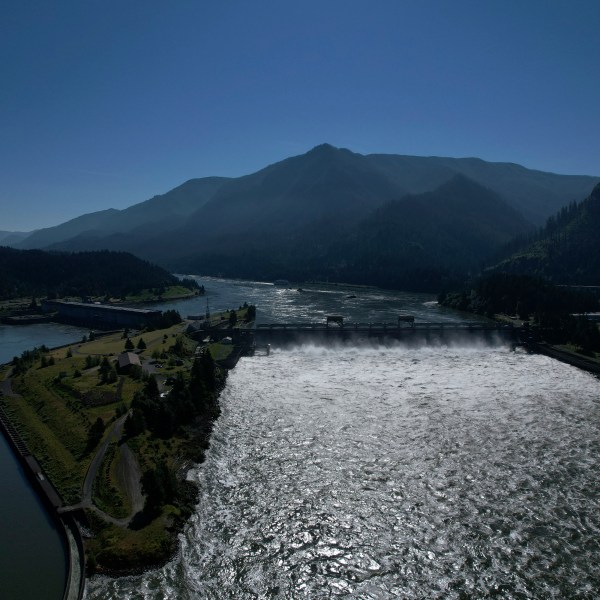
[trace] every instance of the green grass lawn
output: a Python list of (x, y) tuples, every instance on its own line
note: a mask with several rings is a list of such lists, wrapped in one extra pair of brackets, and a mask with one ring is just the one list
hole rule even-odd
[(157, 294), (155, 289), (146, 289), (136, 294), (128, 295), (125, 299), (125, 301), (134, 303), (139, 302), (149, 302), (160, 301), (191, 297), (198, 295), (198, 290), (191, 290), (183, 286), (174, 285), (174, 286), (167, 286), (161, 294)]
[(234, 348), (233, 344), (223, 344), (219, 342), (208, 344), (208, 348), (213, 360), (218, 361), (223, 360), (230, 355)]
[[(66, 504), (74, 504), (80, 501), (82, 484), (97, 447), (90, 447), (89, 428), (100, 416), (108, 429), (116, 417), (117, 411), (129, 408), (135, 394), (144, 387), (144, 381), (125, 374), (119, 374), (115, 383), (101, 383), (99, 365), (86, 368), (86, 359), (96, 361), (105, 356), (112, 364), (124, 349), (123, 333), (119, 332), (92, 341), (50, 351), (42, 355), (23, 374), (12, 378), (13, 390), (22, 396), (5, 397), (0, 400), (30, 449), (39, 461)], [(176, 523), (180, 523), (189, 512), (191, 504), (178, 504), (179, 508), (164, 506), (160, 515), (140, 529), (122, 528), (107, 524), (88, 511), (96, 537), (85, 542), (90, 554), (104, 568), (119, 570), (160, 563), (168, 558), (176, 544)], [(136, 457), (142, 473), (163, 463), (174, 473), (179, 473), (185, 461), (201, 461), (208, 442), (206, 431), (192, 424), (179, 428), (170, 439), (161, 439), (144, 432), (129, 440), (128, 445)], [(183, 333), (186, 325), (182, 323), (167, 329), (138, 333), (130, 338), (136, 347), (142, 337), (147, 347), (142, 351), (136, 350), (143, 361), (163, 364), (156, 372), (160, 377), (190, 372), (197, 343)], [(94, 483), (93, 498), (96, 507), (117, 518), (127, 517), (132, 509), (122, 485), (119, 468), (121, 448), (112, 442)], [(211, 350), (215, 357), (224, 358), (234, 349), (231, 345), (213, 344)]]
[[(143, 387), (143, 382), (127, 376), (121, 376), (123, 380), (121, 399), (116, 396), (118, 382), (100, 383), (98, 366), (85, 369), (85, 356), (103, 355), (113, 362), (124, 349), (125, 340), (119, 332), (93, 341), (55, 350), (45, 355), (46, 360), (53, 358), (54, 364), (42, 368), (40, 359), (21, 376), (13, 378), (13, 388), (21, 397), (3, 397), (3, 404), (25, 440), (30, 450), (38, 459), (66, 503), (77, 503), (80, 499), (81, 487), (94, 451), (88, 444), (88, 429), (99, 416), (107, 426), (116, 418), (117, 408), (123, 404), (129, 407), (135, 393)], [(143, 333), (131, 338), (136, 346), (141, 336), (148, 347), (142, 354), (142, 358), (150, 359), (152, 351), (167, 352), (181, 334), (184, 325), (180, 324), (167, 329)], [(189, 369), (191, 359), (186, 359), (183, 365), (166, 367), (171, 375), (182, 369)], [(192, 354), (196, 343), (185, 337), (181, 342), (188, 353)]]
[[(142, 565), (149, 566), (167, 560), (174, 550), (177, 540), (168, 532), (173, 519), (172, 511), (177, 510), (172, 507), (166, 506), (161, 515), (141, 530), (124, 529), (111, 524), (98, 524), (99, 531), (95, 538), (88, 540), (86, 544), (88, 555), (93, 556), (103, 567), (117, 571), (125, 571), (130, 568)], [(90, 514), (92, 520), (96, 515)]]

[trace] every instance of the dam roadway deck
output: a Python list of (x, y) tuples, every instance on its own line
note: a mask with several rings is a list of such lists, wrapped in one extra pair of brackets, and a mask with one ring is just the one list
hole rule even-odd
[(499, 341), (511, 343), (519, 343), (527, 332), (510, 324), (471, 322), (445, 322), (441, 323), (417, 322), (412, 324), (382, 323), (346, 323), (341, 326), (318, 323), (283, 323), (259, 324), (255, 328), (213, 329), (202, 330), (201, 336), (207, 336), (216, 341), (230, 336), (234, 344), (249, 347), (267, 345), (285, 346), (302, 343), (331, 343), (368, 341), (372, 343), (386, 343), (390, 341), (399, 341), (410, 344), (435, 343), (468, 343), (476, 340)]

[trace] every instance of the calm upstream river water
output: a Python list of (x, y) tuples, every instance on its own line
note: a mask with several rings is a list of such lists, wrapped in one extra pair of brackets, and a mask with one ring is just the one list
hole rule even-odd
[[(116, 580), (95, 576), (87, 586), (89, 599), (322, 598), (597, 598), (600, 593), (600, 490), (597, 476), (600, 458), (598, 379), (545, 357), (514, 352), (500, 345), (406, 348), (397, 343), (388, 347), (359, 346), (274, 348), (271, 355), (243, 359), (231, 373), (221, 400), (223, 412), (216, 425), (206, 462), (188, 473), (200, 486), (198, 509), (181, 536), (181, 550), (167, 566), (138, 576)], [(245, 301), (256, 303), (262, 322), (316, 320), (331, 312), (360, 321), (393, 321), (398, 311), (409, 312), (426, 321), (461, 320), (463, 315), (441, 309), (427, 296), (318, 285), (301, 292), (248, 282), (204, 280), (211, 310), (237, 307)], [(184, 315), (206, 312), (206, 298), (162, 306), (179, 310)]]

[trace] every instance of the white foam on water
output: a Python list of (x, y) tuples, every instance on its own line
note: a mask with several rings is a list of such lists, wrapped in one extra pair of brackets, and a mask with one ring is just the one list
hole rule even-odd
[(600, 409), (597, 378), (545, 357), (512, 352), (503, 345), (417, 347), (392, 344), (387, 347), (306, 345), (242, 360), (230, 375), (206, 462), (189, 473), (200, 485), (200, 503), (181, 537), (181, 553), (168, 565), (140, 576), (120, 579), (94, 578), (89, 587), (88, 598), (399, 598), (529, 598), (591, 597), (600, 587), (600, 492), (597, 475), (600, 455)]

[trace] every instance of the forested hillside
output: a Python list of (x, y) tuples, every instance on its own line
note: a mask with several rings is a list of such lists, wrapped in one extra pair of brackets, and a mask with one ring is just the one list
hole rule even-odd
[(346, 281), (365, 282), (385, 287), (437, 291), (449, 281), (459, 281), (470, 272), (478, 271), (495, 250), (515, 236), (531, 230), (531, 226), (520, 214), (505, 203), (502, 198), (465, 177), (459, 175), (433, 192), (408, 196), (383, 206), (358, 225), (351, 234), (334, 245), (329, 252), (330, 264), (340, 272), (339, 276)]
[(600, 183), (586, 199), (578, 204), (574, 203), (564, 208), (556, 215), (550, 218), (545, 226), (535, 235), (519, 239), (509, 246), (510, 258), (501, 261), (494, 270), (516, 273), (524, 273), (546, 278), (558, 284), (585, 285), (600, 285)]
[(409, 195), (382, 205), (359, 220), (350, 221), (342, 217), (339, 224), (334, 220), (299, 228), (284, 235), (276, 230), (270, 235), (255, 236), (250, 233), (238, 235), (234, 243), (213, 244), (210, 251), (190, 256), (184, 268), (190, 272), (205, 271), (248, 278), (271, 279), (282, 277), (298, 281), (322, 279), (422, 291), (438, 291), (450, 282), (462, 281), (469, 272), (479, 269), (485, 260), (515, 236), (533, 230), (530, 224), (495, 193), (462, 176), (457, 176), (433, 192), (416, 195)]
[(48, 296), (85, 295), (96, 296), (108, 294), (117, 297), (147, 289), (179, 284), (179, 280), (163, 269), (126, 253), (105, 251), (98, 252), (64, 253), (53, 253), (36, 250), (17, 250), (6, 247), (0, 247), (0, 299), (6, 299), (27, 296)]

